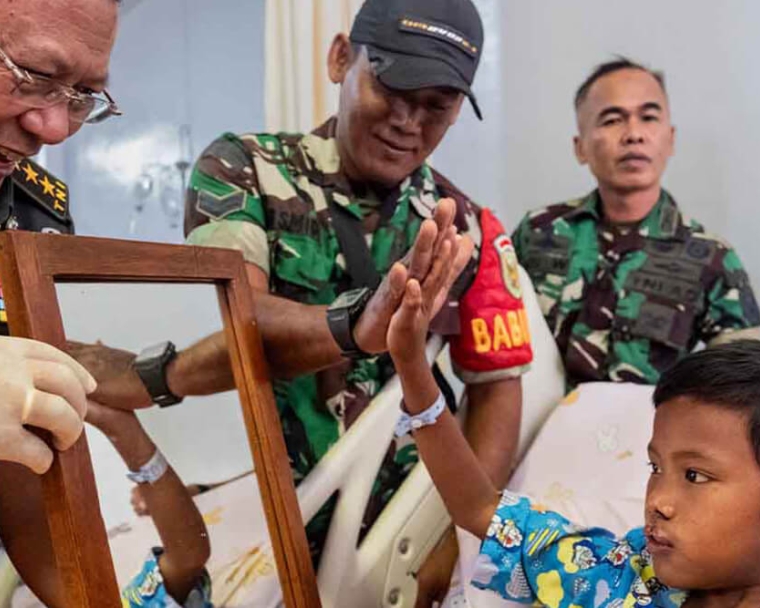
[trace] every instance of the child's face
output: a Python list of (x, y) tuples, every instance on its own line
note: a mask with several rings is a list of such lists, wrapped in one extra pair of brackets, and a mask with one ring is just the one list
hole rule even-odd
[(686, 590), (740, 588), (760, 583), (760, 470), (749, 439), (746, 415), (726, 407), (707, 404), (683, 397), (659, 405), (656, 411), (653, 434), (649, 449), (653, 472), (647, 488), (646, 513), (647, 546), (652, 555), (656, 574), (660, 581), (669, 586)]

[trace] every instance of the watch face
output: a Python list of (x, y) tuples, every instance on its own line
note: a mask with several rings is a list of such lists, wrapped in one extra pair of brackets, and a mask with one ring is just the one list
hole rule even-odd
[(362, 298), (367, 288), (361, 288), (359, 289), (350, 290), (340, 294), (333, 302), (330, 306), (330, 309), (347, 308), (351, 307)]
[(159, 358), (167, 351), (168, 342), (163, 342), (146, 348), (142, 351), (140, 353), (136, 360), (138, 363), (143, 361), (147, 361)]

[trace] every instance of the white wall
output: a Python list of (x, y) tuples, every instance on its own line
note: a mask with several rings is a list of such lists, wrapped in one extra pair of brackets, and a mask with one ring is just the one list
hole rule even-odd
[[(47, 150), (47, 166), (70, 185), (72, 203), (78, 234), (160, 241), (182, 242), (181, 209), (183, 202), (180, 174), (173, 165), (183, 157), (191, 162), (213, 139), (225, 131), (263, 130), (264, 123), (263, 93), (264, 69), (264, 0), (133, 0), (123, 5), (119, 34), (112, 59), (110, 90), (126, 114), (101, 125), (86, 125), (69, 143)], [(154, 176), (154, 192), (149, 198), (132, 231), (130, 225), (138, 198), (134, 190), (142, 173)], [(162, 183), (169, 186), (162, 191), (179, 208), (180, 214), (173, 227), (161, 208), (158, 191)], [(180, 145), (180, 128), (184, 125), (190, 126), (190, 136), (185, 146)]]
[(634, 2), (597, 0), (476, 0), (486, 23), (485, 58), (474, 87), (483, 99), (486, 121), (480, 125), (466, 108), (436, 157), (436, 164), (478, 200), (497, 209), (506, 224), (513, 227), (526, 210), (584, 194), (594, 186), (587, 169), (577, 166), (571, 149), (575, 130), (572, 100), (576, 88), (595, 65), (620, 53), (665, 71), (677, 133), (677, 150), (663, 181), (682, 207), (735, 246), (751, 274), (754, 286), (760, 290), (760, 261), (754, 241), (760, 225), (757, 210), (757, 194), (760, 190), (760, 67), (756, 64), (760, 53), (760, 3), (755, 0), (641, 0)]
[(484, 119), (479, 122), (472, 109), (469, 101), (465, 100), (458, 121), (448, 132), (442, 144), (433, 154), (433, 164), (478, 202), (495, 209), (504, 209), (503, 204), (496, 203), (502, 198), (505, 148), (502, 135), (506, 124), (502, 110), (504, 90), (501, 67), (503, 63), (504, 45), (500, 27), (503, 0), (474, 0), (483, 21), (485, 34), (484, 47), (473, 88)]

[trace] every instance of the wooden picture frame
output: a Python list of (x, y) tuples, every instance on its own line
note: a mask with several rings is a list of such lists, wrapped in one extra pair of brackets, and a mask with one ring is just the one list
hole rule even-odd
[[(235, 381), (239, 394), (285, 605), (289, 608), (320, 607), (317, 586), (263, 350), (254, 319), (252, 298), (241, 253), (230, 250), (8, 231), (0, 234), (0, 283), (3, 289), (11, 335), (39, 340), (63, 349), (66, 340), (55, 285), (62, 281), (207, 283), (216, 285)], [(121, 608), (119, 592), (101, 512), (86, 438), (84, 433), (73, 448), (57, 455), (51, 469), (42, 478), (45, 512), (51, 535), (56, 562), (63, 582), (66, 606), (89, 608)]]

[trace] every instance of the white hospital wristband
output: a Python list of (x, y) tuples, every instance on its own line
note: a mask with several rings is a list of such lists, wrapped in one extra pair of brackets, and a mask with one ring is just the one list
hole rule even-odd
[(411, 415), (403, 411), (396, 425), (395, 432), (395, 437), (401, 437), (412, 431), (418, 430), (423, 427), (435, 424), (440, 416), (446, 408), (446, 402), (443, 394), (439, 392), (438, 397), (432, 405), (423, 411), (415, 415)]
[(148, 483), (152, 484), (158, 481), (166, 472), (169, 466), (167, 461), (161, 451), (157, 449), (149, 461), (137, 471), (128, 471), (127, 478), (133, 482), (139, 484), (143, 484)]

